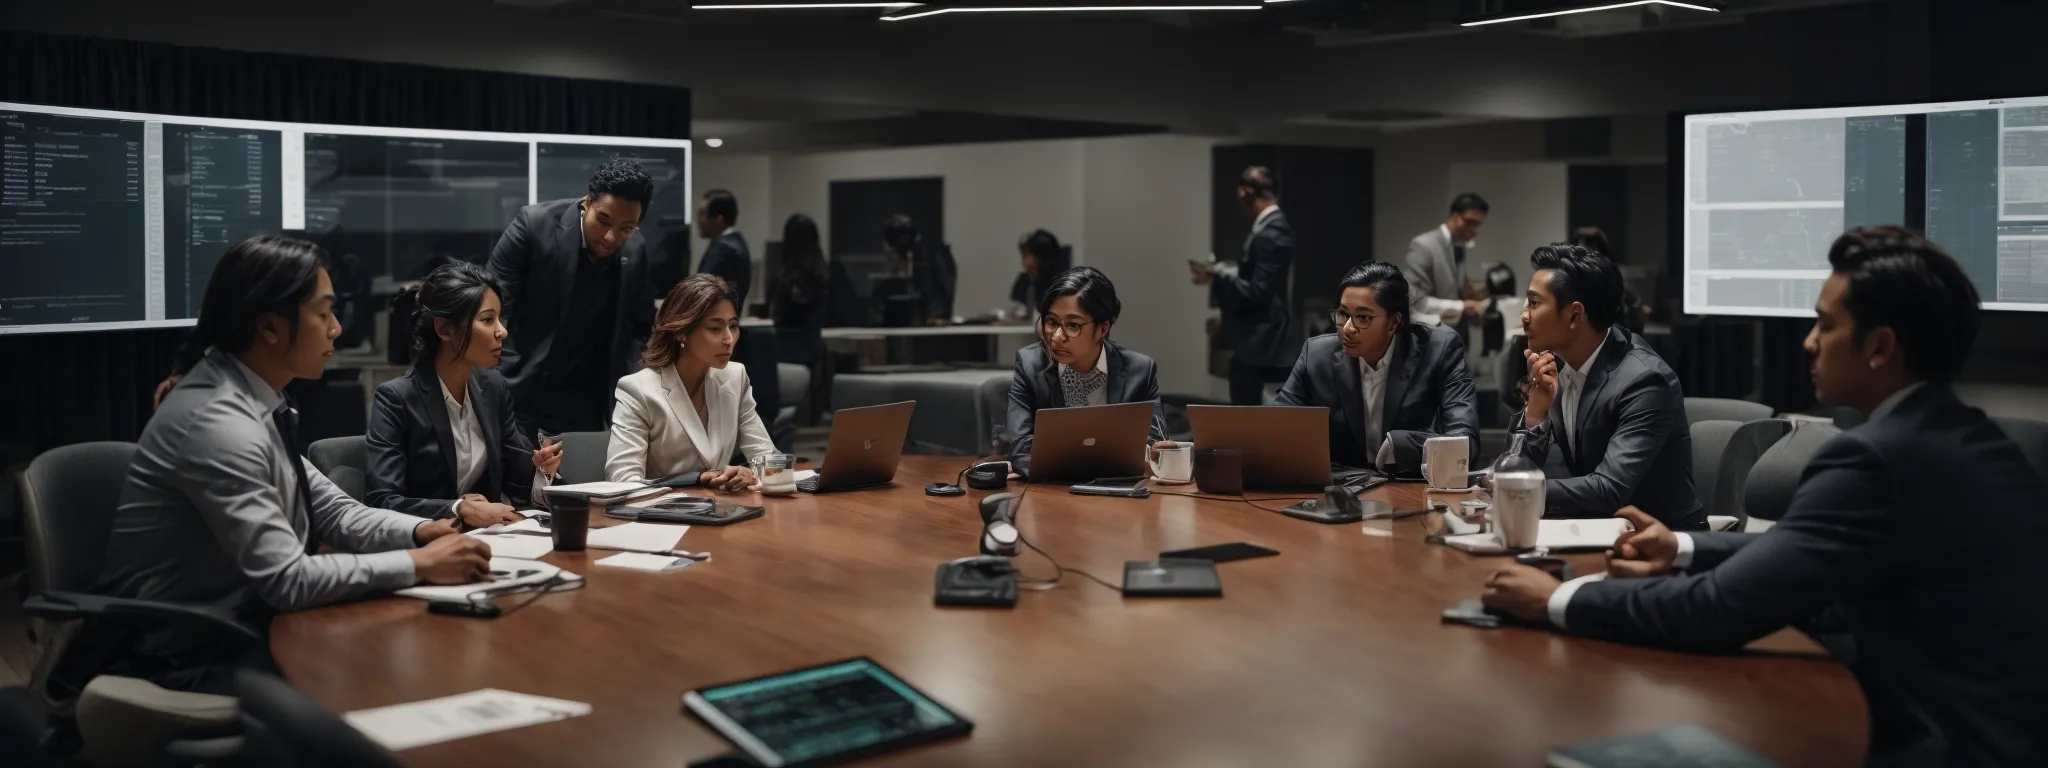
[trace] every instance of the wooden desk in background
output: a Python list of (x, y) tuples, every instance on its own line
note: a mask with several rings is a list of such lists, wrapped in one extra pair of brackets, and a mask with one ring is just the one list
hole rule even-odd
[[(1417, 521), (1392, 522), (1392, 537), (1366, 535), (1359, 524), (1320, 526), (1234, 502), (1159, 495), (1143, 500), (1073, 496), (1058, 486), (1034, 486), (1022, 506), (1020, 529), (1063, 564), (1119, 584), (1124, 561), (1152, 558), (1160, 550), (1245, 540), (1275, 547), (1282, 555), (1221, 565), (1222, 599), (1128, 599), (1071, 573), (1055, 591), (1022, 593), (1015, 609), (934, 608), (933, 571), (943, 561), (974, 554), (981, 525), (974, 499), (926, 497), (924, 483), (953, 480), (961, 459), (906, 457), (892, 489), (765, 500), (766, 516), (730, 527), (694, 527), (679, 546), (714, 553), (714, 561), (661, 575), (589, 565), (610, 552), (553, 553), (544, 559), (588, 578), (580, 591), (553, 594), (496, 621), (428, 615), (420, 600), (390, 598), (288, 614), (272, 624), (272, 649), (287, 677), (323, 704), (340, 712), (494, 688), (592, 703), (591, 716), (407, 750), (398, 756), (410, 766), (543, 765), (676, 766), (730, 747), (682, 710), (679, 696), (689, 689), (866, 654), (977, 723), (969, 737), (870, 760), (874, 765), (998, 765), (1535, 766), (1552, 747), (1686, 723), (1698, 723), (1787, 766), (1860, 765), (1868, 733), (1860, 691), (1844, 667), (1806, 652), (1761, 652), (1739, 657), (1697, 656), (1591, 641), (1530, 629), (1484, 630), (1440, 623), (1443, 608), (1479, 593), (1484, 576), (1502, 562), (1425, 544)], [(1393, 485), (1366, 494), (1412, 510), (1425, 504), (1420, 485)], [(1759, 643), (1774, 650), (1815, 648), (1789, 631)], [(1051, 566), (1029, 551), (1018, 562), (1030, 574), (1051, 575)], [(1599, 556), (1573, 556), (1580, 570), (1599, 567)], [(593, 526), (616, 523), (593, 512)]]

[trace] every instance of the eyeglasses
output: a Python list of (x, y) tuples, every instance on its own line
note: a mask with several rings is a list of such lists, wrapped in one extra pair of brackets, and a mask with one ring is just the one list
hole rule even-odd
[(1047, 336), (1053, 336), (1056, 331), (1064, 331), (1066, 338), (1078, 338), (1085, 329), (1099, 323), (1091, 322), (1067, 321), (1063, 323), (1055, 317), (1048, 315), (1041, 317), (1039, 325), (1040, 331)]
[(1379, 317), (1371, 315), (1352, 315), (1340, 308), (1329, 310), (1328, 316), (1333, 326), (1340, 329), (1344, 327), (1347, 322), (1354, 324), (1357, 328), (1362, 330), (1370, 327)]

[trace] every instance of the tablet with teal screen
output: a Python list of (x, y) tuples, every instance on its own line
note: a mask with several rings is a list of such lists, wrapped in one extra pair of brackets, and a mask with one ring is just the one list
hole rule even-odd
[(687, 692), (682, 699), (687, 708), (765, 768), (823, 765), (877, 754), (970, 732), (973, 724), (906, 683), (870, 659), (864, 657)]

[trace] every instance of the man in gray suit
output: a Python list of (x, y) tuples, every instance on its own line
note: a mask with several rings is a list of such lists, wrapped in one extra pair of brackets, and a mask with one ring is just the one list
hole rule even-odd
[(1435, 436), (1467, 436), (1473, 462), (1479, 455), (1476, 395), (1463, 340), (1453, 328), (1410, 323), (1408, 286), (1397, 266), (1381, 262), (1359, 264), (1342, 278), (1339, 306), (1329, 315), (1338, 332), (1309, 339), (1275, 401), (1276, 405), (1328, 407), (1330, 454), (1335, 465), (1412, 474), (1419, 472), (1424, 441)]
[(1604, 256), (1579, 246), (1556, 244), (1537, 248), (1530, 259), (1534, 269), (1521, 319), (1529, 342), (1525, 357), (1530, 369), (1525, 409), (1511, 424), (1526, 434), (1525, 453), (1540, 466), (1555, 445), (1567, 475), (1545, 480), (1547, 517), (1607, 517), (1623, 505), (1633, 505), (1676, 530), (1705, 530), (1707, 512), (1694, 495), (1690, 430), (1678, 376), (1644, 341), (1621, 324), (1624, 285), (1616, 266)]
[(2048, 490), (2011, 439), (1980, 410), (1963, 405), (1951, 388), (1979, 329), (1978, 296), (1960, 267), (1931, 243), (1900, 228), (1849, 230), (1830, 248), (1831, 273), (1817, 301), (1817, 321), (1805, 342), (1817, 399), (1867, 414), (1868, 422), (1831, 440), (1808, 462), (1789, 509), (1767, 533), (1677, 533), (1632, 509), (1621, 510), (1638, 528), (1617, 542), (1605, 573), (1563, 584), (1540, 570), (1511, 565), (1489, 577), (1484, 601), (1493, 611), (1589, 637), (1706, 652), (1730, 652), (1788, 625), (1808, 631), (1857, 677), (1869, 709), (1870, 765), (2048, 765), (2048, 613), (2024, 605), (2028, 586), (2038, 579), (2039, 543), (2048, 539), (2048, 520), (2039, 507)]
[(1411, 288), (1413, 313), (1418, 317), (1431, 317), (1447, 324), (1457, 324), (1463, 315), (1477, 316), (1481, 312), (1482, 302), (1462, 298), (1462, 268), (1466, 251), (1473, 243), (1490, 210), (1488, 203), (1476, 193), (1461, 193), (1453, 199), (1445, 222), (1437, 228), (1418, 235), (1409, 244), (1403, 268)]

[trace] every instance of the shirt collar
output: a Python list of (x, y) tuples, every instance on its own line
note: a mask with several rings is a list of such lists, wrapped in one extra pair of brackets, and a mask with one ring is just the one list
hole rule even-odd
[(1447, 224), (1439, 224), (1439, 231), (1447, 242), (1454, 246), (1457, 244), (1448, 228)]
[(1601, 342), (1583, 364), (1583, 368), (1575, 369), (1568, 364), (1561, 364), (1561, 372), (1569, 375), (1577, 381), (1582, 381), (1586, 378), (1587, 372), (1598, 358), (1605, 345), (1606, 338), (1604, 334)]
[(1253, 226), (1254, 231), (1261, 229), (1270, 218), (1280, 212), (1280, 208), (1278, 204), (1269, 207), (1260, 213), (1255, 220)]
[(455, 413), (466, 413), (468, 400), (459, 402), (454, 398), (445, 381), (437, 375), (432, 375), (439, 387), (445, 403), (450, 410)]
[[(1093, 371), (1108, 375), (1107, 367), (1108, 347), (1106, 343), (1099, 350), (1096, 362), (1093, 367)], [(1057, 365), (1062, 372), (1074, 370), (1062, 362)]]
[(1390, 343), (1378, 361), (1368, 366), (1363, 358), (1358, 358), (1358, 363), (1361, 367), (1361, 373), (1368, 376), (1383, 373), (1387, 370), (1387, 364), (1391, 357), (1392, 352), (1398, 340), (1394, 343)]
[(210, 354), (216, 354), (227, 360), (242, 377), (247, 388), (265, 412), (270, 413), (279, 412), (285, 408), (286, 401), (282, 393), (275, 390), (260, 376), (234, 355), (219, 351), (217, 348), (210, 348)]
[(1887, 397), (1870, 413), (1868, 421), (1873, 422), (1879, 421), (1887, 416), (1907, 397), (1925, 385), (1925, 381), (1910, 384), (1900, 389)]

